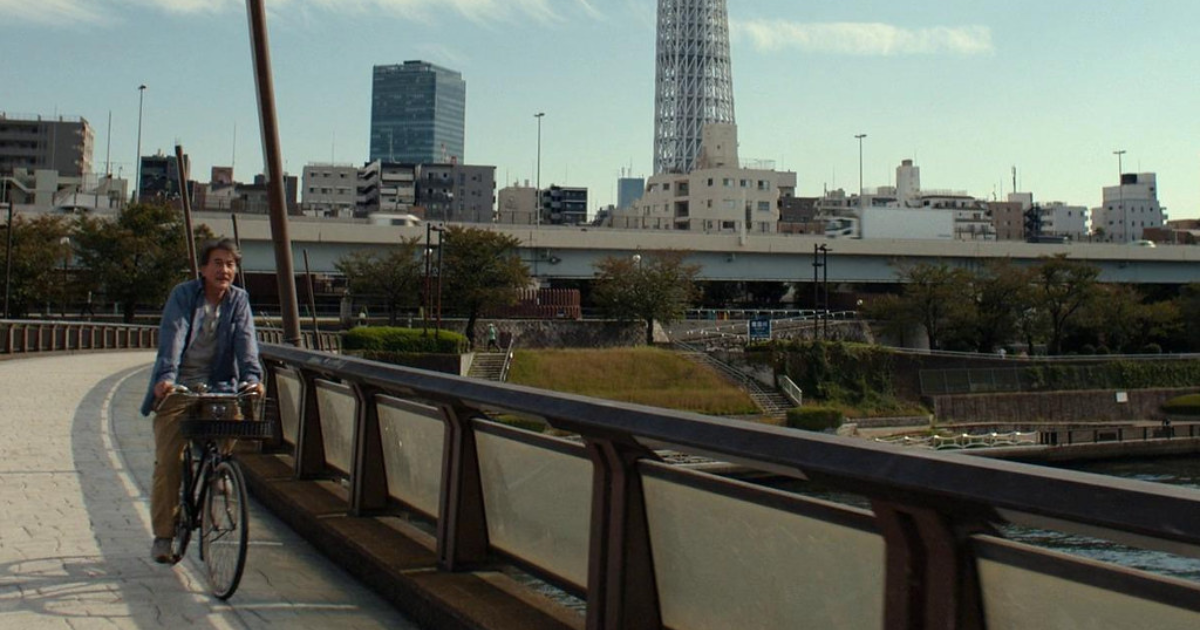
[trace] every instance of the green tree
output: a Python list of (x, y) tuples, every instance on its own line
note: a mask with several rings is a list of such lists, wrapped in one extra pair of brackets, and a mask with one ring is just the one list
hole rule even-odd
[(972, 331), (976, 349), (981, 352), (993, 352), (996, 348), (1018, 336), (1022, 316), (1032, 305), (1030, 287), (1031, 276), (1028, 270), (1017, 267), (1007, 260), (994, 260), (986, 263), (982, 272), (973, 276), (970, 281), (971, 307), (966, 323)]
[(632, 257), (606, 257), (595, 264), (596, 276), (593, 292), (594, 301), (612, 317), (621, 321), (645, 321), (647, 344), (653, 344), (653, 325), (656, 320), (666, 325), (683, 317), (687, 308), (700, 297), (695, 280), (701, 266), (685, 263), (687, 253), (679, 251), (658, 251)]
[(1149, 344), (1156, 344), (1160, 347), (1174, 347), (1184, 327), (1179, 303), (1168, 300), (1149, 302), (1142, 291), (1132, 285), (1098, 285), (1097, 296), (1081, 310), (1078, 327), (1084, 329), (1080, 337), (1089, 337), (1115, 351), (1126, 353), (1142, 353)]
[[(12, 265), (9, 289), (9, 312), (14, 317), (25, 316), (34, 308), (63, 300), (65, 296), (67, 278), (64, 272), (64, 262), (70, 254), (70, 245), (63, 240), (70, 234), (70, 227), (63, 217), (43, 216), (28, 220), (20, 215), (13, 215)], [(7, 224), (0, 227), (0, 240), (7, 241)], [(6, 260), (0, 257), (0, 273), (6, 273)]]
[(1044, 315), (1049, 329), (1049, 344), (1048, 351), (1052, 354), (1060, 354), (1065, 331), (1078, 315), (1081, 309), (1097, 296), (1099, 267), (1067, 259), (1064, 253), (1050, 258), (1044, 258), (1033, 270), (1033, 302)]
[[(190, 273), (183, 218), (180, 211), (164, 206), (152, 204), (132, 204), (124, 208), (115, 218), (82, 217), (76, 225), (77, 254), (89, 285), (120, 305), (124, 322), (133, 322), (138, 305), (161, 305), (174, 285), (188, 278)], [(193, 229), (193, 237), (200, 242), (213, 236), (207, 226), (201, 225)]]
[(420, 236), (400, 240), (399, 244), (383, 250), (357, 250), (343, 256), (334, 263), (335, 268), (346, 277), (349, 290), (356, 296), (377, 296), (384, 302), (390, 325), (395, 326), (399, 311), (403, 308), (417, 305), (423, 278), (423, 270), (421, 254), (422, 245)]
[(518, 290), (531, 284), (529, 269), (519, 258), (520, 241), (515, 237), (474, 227), (450, 226), (442, 235), (442, 283), (443, 299), (449, 307), (467, 315), (466, 335), (474, 344), (474, 328), (480, 313), (490, 308), (515, 303)]
[(971, 279), (967, 273), (944, 262), (899, 266), (897, 273), (898, 279), (902, 284), (901, 295), (893, 299), (879, 299), (869, 311), (869, 316), (889, 319), (892, 326), (900, 329), (919, 324), (926, 331), (931, 349), (941, 349), (946, 337), (961, 323), (970, 304), (966, 290)]

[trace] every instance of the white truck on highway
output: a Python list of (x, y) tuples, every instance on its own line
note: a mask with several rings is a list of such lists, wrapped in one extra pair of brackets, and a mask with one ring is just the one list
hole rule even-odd
[(862, 208), (859, 217), (833, 217), (826, 221), (825, 236), (832, 238), (897, 239), (954, 240), (954, 214), (953, 210), (917, 208)]

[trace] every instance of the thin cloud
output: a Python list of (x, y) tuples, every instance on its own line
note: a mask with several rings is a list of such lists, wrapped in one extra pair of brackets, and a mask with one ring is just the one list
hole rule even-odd
[(40, 0), (34, 3), (27, 0), (0, 0), (0, 14), (18, 23), (23, 22), (48, 25), (68, 25), (81, 23), (98, 24), (108, 21), (103, 12), (97, 10), (95, 1), (89, 0)]
[[(430, 23), (440, 14), (452, 13), (478, 24), (509, 23), (530, 20), (542, 24), (563, 23), (570, 17), (563, 9), (573, 14), (581, 14), (592, 21), (606, 19), (593, 0), (574, 0), (574, 8), (554, 0), (274, 0), (266, 6), (273, 15), (293, 11), (310, 16), (318, 12), (335, 12), (340, 14), (385, 16), (415, 22)], [(0, 14), (18, 21), (47, 25), (60, 25), (80, 23), (101, 24), (117, 21), (113, 9), (157, 10), (165, 13), (179, 15), (241, 13), (245, 11), (245, 0), (0, 0)]]
[(731, 22), (731, 28), (735, 33), (747, 37), (758, 51), (767, 52), (794, 49), (810, 52), (862, 56), (892, 56), (949, 54), (965, 56), (991, 54), (994, 50), (990, 28), (984, 26), (936, 27), (910, 29), (883, 23), (858, 23), (844, 22), (822, 23), (795, 23), (761, 20)]
[[(565, 19), (554, 8), (554, 0), (275, 0), (266, 7), (273, 13), (317, 9), (344, 14), (361, 15), (382, 15), (418, 22), (429, 22), (435, 14), (451, 11), (473, 22), (486, 23), (524, 18), (543, 23), (556, 22)], [(217, 12), (228, 9), (244, 11), (245, 0), (121, 0), (125, 2), (154, 6), (171, 13)], [(589, 12), (595, 12), (588, 0), (576, 0)]]

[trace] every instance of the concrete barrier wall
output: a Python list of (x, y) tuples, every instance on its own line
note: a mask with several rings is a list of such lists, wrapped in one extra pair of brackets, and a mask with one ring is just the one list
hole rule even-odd
[(1017, 423), (1044, 422), (1111, 422), (1141, 420), (1160, 420), (1165, 417), (1160, 408), (1163, 403), (1174, 397), (1197, 392), (1196, 388), (1182, 389), (1161, 389), (1131, 390), (1124, 392), (1127, 402), (1118, 402), (1118, 390), (1107, 390), (1031, 393), (951, 395), (933, 397), (935, 415), (938, 423), (969, 422), (994, 422)]

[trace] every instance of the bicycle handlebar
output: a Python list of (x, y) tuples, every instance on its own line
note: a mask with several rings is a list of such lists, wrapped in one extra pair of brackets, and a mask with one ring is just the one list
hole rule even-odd
[(244, 388), (250, 385), (242, 382), (239, 386), (239, 391), (231, 392), (216, 392), (194, 391), (183, 385), (175, 384), (159, 403), (159, 406), (169, 398), (179, 396), (198, 401), (240, 401), (258, 398), (262, 394), (257, 390), (246, 391)]

